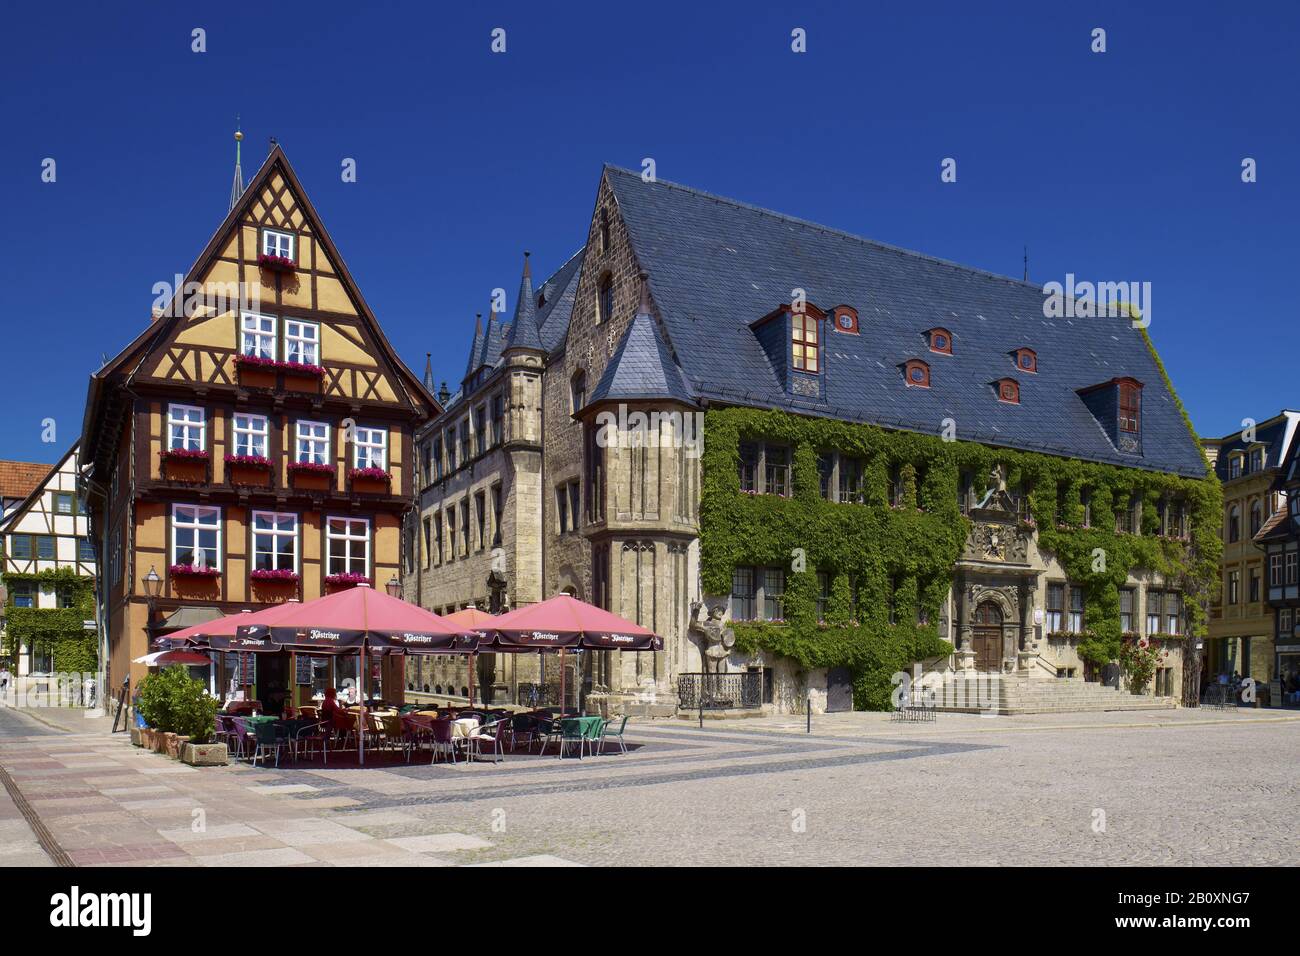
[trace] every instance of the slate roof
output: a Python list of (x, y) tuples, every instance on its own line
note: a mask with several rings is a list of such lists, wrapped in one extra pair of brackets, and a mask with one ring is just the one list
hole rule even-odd
[[(1216, 473), (1221, 482), (1229, 481), (1229, 459), (1233, 453), (1240, 452), (1246, 455), (1245, 465), (1249, 466), (1249, 451), (1258, 445), (1263, 445), (1265, 454), (1264, 466), (1267, 470), (1277, 468), (1281, 465), (1300, 423), (1300, 411), (1283, 410), (1279, 415), (1258, 424), (1255, 431), (1255, 442), (1244, 442), (1241, 431), (1234, 432), (1219, 439), (1207, 439), (1204, 444), (1217, 446), (1218, 454), (1215, 464)], [(1242, 477), (1250, 474), (1243, 469)]]
[(588, 401), (589, 405), (605, 400), (626, 401), (641, 399), (671, 399), (694, 405), (691, 391), (660, 332), (652, 315), (639, 310), (628, 327)]
[[(1038, 286), (918, 254), (671, 183), (645, 183), (639, 173), (607, 165), (606, 174), (641, 267), (649, 273), (660, 318), (692, 393), (724, 403), (777, 408), (934, 434), (941, 433), (945, 417), (955, 420), (958, 437), (983, 443), (1197, 476), (1204, 475), (1204, 461), (1141, 334), (1122, 318), (1050, 319), (1043, 316), (1044, 295)], [(749, 324), (790, 300), (793, 288), (805, 288), (809, 301), (826, 310), (845, 303), (859, 311), (860, 335), (825, 331), (825, 396), (819, 401), (787, 394)], [(1143, 457), (1120, 454), (1076, 390), (1127, 375), (1143, 383)], [(932, 388), (906, 388), (899, 365), (914, 356), (930, 363)], [(922, 333), (938, 325), (953, 333), (954, 355), (930, 354)], [(1020, 383), (1020, 405), (998, 402), (990, 382), (1009, 375)], [(1018, 373), (1009, 352), (1024, 345), (1037, 351), (1038, 374)]]

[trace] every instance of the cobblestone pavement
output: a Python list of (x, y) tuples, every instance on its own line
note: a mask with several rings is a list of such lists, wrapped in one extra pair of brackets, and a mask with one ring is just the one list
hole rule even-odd
[[(40, 718), (64, 730), (54, 735), (30, 725), (26, 736), (0, 721), (0, 762), (75, 865), (147, 864), (173, 866), (651, 864), (1274, 864), (1294, 862), (1300, 718), (1275, 711), (1172, 711), (989, 718), (942, 714), (933, 724), (897, 724), (876, 713), (817, 717), (810, 737), (797, 717), (705, 724), (664, 720), (629, 725), (630, 752), (578, 759), (511, 755), (502, 764), (429, 765), (427, 754), (408, 765), (395, 754), (373, 754), (363, 770), (350, 755), (293, 767), (190, 768), (132, 747), (124, 736), (88, 730), (74, 712), (43, 712)], [(0, 806), (0, 865), (25, 836), (4, 829), (9, 819)]]

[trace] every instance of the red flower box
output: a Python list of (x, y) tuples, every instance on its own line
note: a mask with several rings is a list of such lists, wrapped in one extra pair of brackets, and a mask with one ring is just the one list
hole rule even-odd
[(169, 566), (169, 574), (173, 577), (214, 578), (220, 576), (220, 571), (214, 568), (178, 564)]
[(270, 459), (265, 456), (257, 455), (250, 455), (228, 454), (223, 457), (226, 464), (231, 465), (262, 469), (270, 469), (272, 466)]
[(277, 368), (279, 364), (276, 360), (262, 357), (260, 356), (240, 353), (236, 358), (237, 365), (273, 370)]
[(328, 476), (333, 476), (335, 469), (333, 465), (313, 462), (291, 462), (288, 466), (289, 473), (314, 474)]
[(325, 585), (338, 586), (353, 586), (363, 583), (369, 584), (371, 579), (367, 576), (353, 573), (329, 574), (324, 579)]
[(249, 576), (253, 581), (295, 583), (300, 580), (300, 576), (297, 572), (286, 569), (254, 569)]
[(162, 449), (161, 456), (163, 460), (194, 461), (207, 461), (210, 457), (208, 451), (201, 449), (173, 448)]
[(376, 468), (354, 468), (349, 470), (348, 477), (354, 480), (381, 481), (390, 481), (391, 477), (390, 473), (384, 469)]
[(259, 267), (274, 271), (285, 272), (292, 272), (296, 271), (296, 263), (290, 258), (266, 254), (260, 254), (257, 260)]
[(324, 373), (324, 367), (312, 364), (289, 362), (280, 362), (278, 365), (280, 369), (289, 374), (313, 377), (321, 377)]
[(275, 360), (259, 356), (240, 353), (236, 357), (237, 365), (258, 369), (273, 371), (277, 370), (292, 374), (309, 377), (322, 377), (325, 369), (319, 365)]

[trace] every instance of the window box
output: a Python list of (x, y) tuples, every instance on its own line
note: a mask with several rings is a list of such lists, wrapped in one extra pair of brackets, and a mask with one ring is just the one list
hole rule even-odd
[(259, 255), (257, 260), (259, 267), (272, 271), (289, 273), (296, 272), (296, 263), (289, 257), (263, 253)]
[(173, 448), (168, 448), (161, 451), (161, 456), (164, 461), (190, 461), (205, 462), (209, 460), (209, 452), (203, 449)]
[(383, 469), (377, 468), (354, 468), (349, 470), (348, 477), (354, 481), (379, 482), (387, 483), (392, 480), (389, 472)]
[(261, 356), (242, 353), (236, 356), (236, 361), (239, 366), (251, 368), (273, 370), (279, 367), (280, 363), (274, 359)]
[(286, 361), (278, 363), (279, 368), (287, 374), (296, 375), (304, 377), (314, 377), (318, 378), (324, 376), (324, 368), (319, 365)]
[(214, 568), (183, 564), (174, 564), (169, 567), (169, 576), (176, 577), (210, 579), (220, 576), (220, 571)]
[(289, 462), (288, 469), (291, 474), (300, 475), (309, 475), (332, 476), (335, 471), (335, 467), (329, 464), (313, 462)]
[(232, 466), (263, 470), (270, 470), (272, 466), (271, 460), (265, 456), (253, 455), (226, 454), (224, 458), (225, 463)]
[(361, 583), (369, 584), (370, 580), (369, 576), (353, 573), (338, 573), (327, 575), (324, 580), (325, 585), (338, 588), (353, 587)]
[(296, 583), (301, 579), (298, 572), (286, 569), (275, 569), (261, 568), (251, 571), (250, 580), (261, 582), (286, 583)]

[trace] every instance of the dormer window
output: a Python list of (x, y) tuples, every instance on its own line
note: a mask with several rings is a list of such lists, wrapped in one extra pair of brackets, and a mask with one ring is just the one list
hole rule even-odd
[(598, 286), (597, 299), (597, 311), (596, 320), (597, 324), (603, 324), (611, 321), (613, 310), (613, 276), (607, 273), (602, 278)]
[(819, 372), (819, 341), (818, 318), (809, 312), (791, 314), (792, 367), (797, 370), (813, 373)]
[(836, 331), (853, 334), (857, 334), (859, 330), (859, 324), (857, 311), (849, 305), (839, 305), (832, 310), (832, 314)]
[(997, 391), (998, 400), (1005, 403), (1019, 404), (1020, 399), (1018, 382), (1010, 378), (1003, 378), (994, 383)]
[(1140, 411), (1140, 387), (1134, 382), (1122, 380), (1119, 384), (1119, 426), (1121, 431), (1135, 433), (1139, 431)]
[(291, 233), (267, 229), (262, 232), (262, 254), (292, 261), (295, 257), (295, 236)]
[(930, 387), (930, 370), (927, 363), (917, 358), (906, 362), (904, 366), (905, 385), (926, 388)]
[(948, 330), (941, 328), (935, 328), (927, 331), (930, 352), (944, 354), (952, 354), (952, 336)]
[(1036, 373), (1037, 369), (1036, 360), (1036, 354), (1032, 349), (1026, 348), (1019, 348), (1013, 353), (1017, 369), (1023, 372), (1030, 373)]

